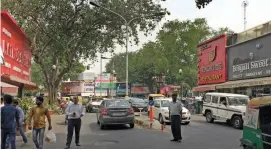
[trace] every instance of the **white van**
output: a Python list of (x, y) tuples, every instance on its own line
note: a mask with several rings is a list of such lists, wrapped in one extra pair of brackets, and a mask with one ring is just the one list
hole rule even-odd
[[(154, 113), (154, 118), (158, 120), (162, 125), (164, 122), (169, 123), (171, 122), (169, 118), (169, 108), (168, 110), (169, 104), (172, 100), (171, 98), (162, 98), (160, 99), (155, 99), (154, 101), (154, 105), (153, 109)], [(189, 110), (184, 107), (182, 107), (182, 122), (180, 123), (186, 124), (186, 125), (190, 123), (191, 118), (191, 114), (190, 114)]]
[(234, 128), (241, 129), (242, 129), (243, 125), (243, 119), (249, 99), (249, 97), (245, 95), (236, 94), (224, 93), (206, 93), (204, 97), (203, 98), (203, 110), (202, 112), (205, 117), (207, 122), (211, 123), (215, 120), (224, 120), (228, 122), (226, 123), (232, 124)]

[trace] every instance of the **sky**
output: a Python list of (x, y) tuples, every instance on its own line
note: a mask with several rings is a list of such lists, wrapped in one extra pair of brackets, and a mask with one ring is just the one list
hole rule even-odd
[[(195, 0), (165, 0), (167, 1), (153, 0), (162, 5), (162, 7), (167, 8), (171, 14), (164, 19), (158, 24), (156, 28), (151, 34), (146, 37), (141, 32), (139, 35), (140, 43), (137, 45), (129, 46), (129, 51), (135, 51), (141, 48), (143, 44), (149, 41), (154, 41), (157, 33), (161, 28), (164, 23), (169, 20), (176, 20), (174, 19), (183, 20), (192, 20), (196, 18), (205, 18), (208, 22), (209, 26), (215, 29), (222, 27), (227, 27), (237, 33), (244, 31), (244, 9), (242, 6), (242, 2), (245, 0), (214, 0), (208, 5), (203, 9), (198, 9), (195, 4)], [(249, 4), (248, 5), (246, 11), (246, 16), (247, 20), (246, 29), (248, 29), (267, 22), (271, 20), (270, 5), (271, 7), (271, 0), (247, 0)], [(100, 72), (100, 59), (96, 63), (91, 66), (91, 71), (97, 74), (101, 73)], [(125, 52), (125, 47), (116, 46), (115, 53), (121, 53)], [(105, 66), (110, 60), (102, 60), (102, 70), (105, 71)], [(109, 58), (113, 55), (109, 53), (105, 53), (102, 55)]]

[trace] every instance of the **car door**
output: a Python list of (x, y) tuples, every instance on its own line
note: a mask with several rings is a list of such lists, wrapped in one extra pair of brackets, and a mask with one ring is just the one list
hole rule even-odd
[(214, 116), (218, 116), (218, 111), (217, 106), (218, 108), (218, 103), (219, 97), (214, 95), (212, 97), (210, 106), (213, 114)]
[(154, 102), (154, 106), (153, 109), (154, 107), (153, 111), (154, 117), (156, 119), (158, 119), (161, 106), (161, 104), (160, 100), (155, 100)]
[(225, 96), (220, 96), (219, 98), (218, 111), (218, 115), (221, 119), (222, 118), (226, 119), (228, 114), (227, 107), (228, 106), (224, 104), (227, 104), (227, 100)]

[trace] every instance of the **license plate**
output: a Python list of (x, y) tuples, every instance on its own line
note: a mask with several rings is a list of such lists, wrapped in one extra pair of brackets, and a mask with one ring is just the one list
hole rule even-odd
[(125, 113), (113, 113), (114, 116), (121, 116), (125, 115)]

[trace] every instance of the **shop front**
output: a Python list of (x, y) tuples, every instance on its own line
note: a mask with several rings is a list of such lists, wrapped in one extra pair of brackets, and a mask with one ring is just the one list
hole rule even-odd
[(228, 75), (228, 82), (216, 86), (216, 90), (226, 91), (224, 90), (230, 91), (229, 90), (233, 93), (243, 94), (255, 97), (267, 95), (271, 95), (271, 49), (270, 51), (271, 45), (271, 32), (260, 37), (241, 43), (231, 46), (227, 48), (227, 53)]
[(226, 44), (227, 36), (223, 34), (223, 35), (218, 36), (200, 44), (197, 46), (198, 50), (198, 86), (193, 88), (193, 92), (195, 92), (195, 95), (199, 95), (206, 92), (213, 91), (215, 90), (215, 86), (218, 84), (226, 82), (227, 78), (226, 55)]
[(31, 82), (31, 72), (30, 68), (31, 64), (31, 59), (32, 55), (30, 49), (30, 42), (28, 38), (16, 23), (14, 19), (10, 15), (7, 11), (1, 11), (1, 82), (9, 84), (18, 87), (18, 94), (20, 97), (23, 96), (23, 90), (34, 90), (38, 89), (35, 83)]

